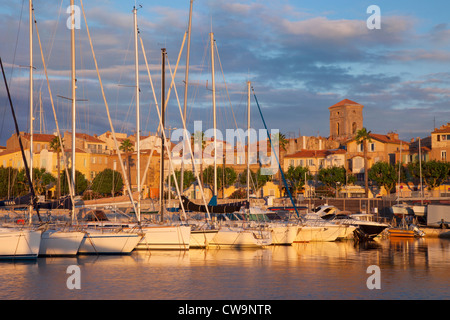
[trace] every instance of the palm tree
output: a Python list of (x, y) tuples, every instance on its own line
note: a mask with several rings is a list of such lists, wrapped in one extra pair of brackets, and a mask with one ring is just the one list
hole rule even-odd
[(367, 130), (364, 126), (362, 129), (358, 130), (355, 139), (358, 143), (363, 144), (364, 162), (364, 171), (365, 191), (365, 197), (368, 198), (368, 169), (367, 148), (367, 143), (372, 141), (370, 137), (371, 131), (367, 131)]
[[(61, 195), (60, 173), (60, 158), (61, 146), (60, 141), (58, 136), (56, 136), (50, 141), (49, 146), (50, 150), (51, 150), (57, 153), (57, 198), (59, 199)], [(63, 142), (63, 140), (61, 137), (61, 141)]]
[(122, 151), (126, 154), (127, 162), (128, 175), (128, 179), (131, 179), (131, 154), (134, 150), (134, 147), (132, 143), (129, 139), (124, 139), (126, 140), (123, 140), (119, 148)]

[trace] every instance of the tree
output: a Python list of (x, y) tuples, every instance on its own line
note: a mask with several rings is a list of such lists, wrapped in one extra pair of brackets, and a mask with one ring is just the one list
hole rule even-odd
[[(287, 146), (289, 141), (287, 140), (285, 135), (281, 133), (276, 133), (278, 134), (272, 135), (271, 139), (273, 144), (276, 145), (278, 144), (279, 148), (279, 152), (276, 152), (278, 159), (278, 160), (280, 164), (284, 163), (284, 157), (287, 150)], [(279, 176), (277, 178), (279, 182), (279, 188), (280, 194), (283, 187), (282, 184), (283, 184), (281, 180), (281, 170), (278, 170), (277, 176)], [(273, 151), (272, 149), (271, 152)]]
[(123, 182), (122, 175), (117, 171), (110, 169), (106, 169), (101, 172), (94, 177), (91, 187), (92, 191), (103, 195), (107, 195), (114, 194), (120, 191), (123, 187)]
[(367, 131), (367, 130), (364, 126), (362, 129), (358, 130), (355, 139), (358, 143), (363, 144), (364, 162), (364, 170), (365, 190), (365, 197), (368, 198), (368, 170), (367, 147), (367, 143), (372, 141), (370, 137), (371, 131)]
[(134, 150), (134, 146), (130, 140), (129, 139), (124, 139), (119, 147), (119, 150), (123, 151), (126, 155), (127, 162), (128, 180), (132, 179), (131, 178), (131, 154)]
[(384, 187), (388, 195), (390, 194), (392, 189), (395, 189), (398, 178), (398, 167), (386, 162), (380, 161), (374, 164), (369, 171), (369, 179), (373, 181), (380, 187)]
[[(56, 136), (50, 141), (49, 146), (50, 150), (56, 152), (57, 156), (57, 183), (56, 192), (57, 190), (56, 197), (60, 199), (61, 193), (60, 172), (60, 158), (61, 146), (59, 138), (60, 137)], [(62, 137), (61, 141), (63, 141)]]
[[(75, 176), (75, 194), (81, 194), (86, 190), (88, 186), (88, 182), (84, 175), (76, 169)], [(62, 191), (61, 189), (62, 194), (69, 194), (69, 188), (66, 175), (63, 171), (60, 176), (61, 181)], [(72, 178), (70, 175), (70, 179)]]
[(15, 168), (10, 167), (6, 167), (6, 168), (2, 166), (1, 168), (0, 166), (0, 197), (1, 199), (5, 199), (9, 197), (11, 197), (15, 194), (12, 190), (12, 186), (15, 185), (13, 182), (18, 174), (18, 170)]
[[(218, 166), (217, 171), (217, 188), (218, 190), (224, 187), (228, 187), (232, 185), (236, 182), (237, 178), (237, 174), (235, 170), (234, 169), (230, 167), (226, 167), (225, 170), (225, 175), (223, 175), (223, 168)], [(207, 186), (212, 190), (214, 190), (214, 166), (208, 166), (203, 172), (203, 176), (204, 182), (209, 185)], [(225, 184), (223, 184), (223, 176), (225, 176)]]
[[(196, 178), (193, 172), (189, 170), (184, 170), (183, 173), (183, 186), (181, 192), (186, 189), (194, 182), (195, 182)], [(180, 188), (180, 184), (181, 170), (176, 170), (174, 172), (179, 186)], [(174, 181), (173, 176), (171, 173), (170, 178), (171, 186), (175, 186), (175, 182)], [(168, 183), (168, 179), (169, 177), (166, 178), (166, 183)]]
[(33, 171), (33, 187), (35, 191), (36, 195), (41, 195), (46, 192), (46, 187), (53, 183), (57, 180), (53, 175), (49, 173), (43, 168), (34, 168)]
[[(429, 190), (439, 186), (449, 177), (450, 163), (440, 161), (432, 160), (430, 161), (422, 162), (422, 177)], [(419, 162), (415, 162), (408, 164), (408, 170), (411, 175), (415, 178), (420, 178), (420, 169)]]
[(307, 181), (312, 179), (312, 177), (307, 167), (299, 166), (295, 167), (293, 166), (289, 166), (288, 170), (284, 174), (288, 184), (293, 193), (299, 192), (304, 186), (305, 184), (305, 177)]
[(318, 173), (317, 177), (319, 181), (320, 181), (324, 184), (329, 188), (334, 189), (336, 193), (341, 186), (354, 183), (357, 179), (352, 175), (346, 175), (346, 169), (342, 166), (340, 167), (334, 166), (327, 168), (321, 168)]
[[(256, 194), (267, 182), (271, 180), (271, 176), (269, 175), (262, 175), (261, 173), (261, 169), (259, 169), (256, 173), (251, 170), (250, 171), (250, 189), (253, 189), (254, 193)], [(239, 176), (239, 183), (243, 185), (247, 185), (247, 169), (245, 169)]]

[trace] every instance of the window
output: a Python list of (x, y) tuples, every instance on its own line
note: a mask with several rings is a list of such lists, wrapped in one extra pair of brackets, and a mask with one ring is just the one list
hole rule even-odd
[(314, 160), (313, 159), (309, 159), (308, 161), (308, 165), (310, 166), (314, 166)]
[(339, 123), (336, 123), (336, 131), (338, 137), (340, 134), (340, 128)]
[(375, 151), (375, 143), (371, 143), (370, 146), (370, 151), (373, 152)]
[(447, 135), (442, 135), (442, 141), (443, 141), (447, 140)]
[(355, 134), (357, 130), (357, 126), (356, 122), (353, 122), (352, 125), (352, 134)]
[(442, 161), (446, 161), (447, 159), (447, 152), (445, 151), (441, 151), (441, 159)]
[(364, 151), (364, 147), (363, 143), (359, 143), (361, 144), (358, 144), (357, 151), (359, 152), (363, 152)]

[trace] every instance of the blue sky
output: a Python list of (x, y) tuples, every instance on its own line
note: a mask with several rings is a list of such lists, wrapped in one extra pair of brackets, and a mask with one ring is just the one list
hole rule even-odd
[[(450, 70), (450, 27), (448, 20), (450, 5), (449, 1), (348, 1), (319, 0), (315, 1), (227, 1), (195, 0), (191, 41), (190, 84), (188, 92), (188, 119), (192, 129), (193, 120), (202, 120), (205, 127), (212, 127), (211, 74), (208, 38), (212, 27), (219, 53), (216, 62), (218, 125), (220, 129), (246, 127), (246, 81), (251, 80), (269, 126), (290, 136), (305, 135), (329, 136), (329, 107), (343, 99), (350, 99), (364, 105), (364, 126), (376, 133), (398, 132), (401, 138), (426, 137), (437, 126), (450, 122)], [(131, 134), (135, 131), (134, 89), (126, 86), (134, 85), (133, 23), (131, 10), (136, 3), (143, 6), (138, 12), (138, 24), (151, 68), (156, 95), (160, 99), (160, 49), (166, 46), (170, 64), (174, 68), (188, 20), (189, 0), (163, 1), (139, 1), (98, 0), (84, 2), (88, 22), (109, 106), (113, 117), (115, 131)], [(70, 92), (70, 32), (65, 26), (69, 1), (37, 1), (33, 4), (49, 70), (50, 82), (60, 127), (70, 130), (70, 105), (55, 95), (69, 96)], [(2, 25), (0, 37), (0, 53), (6, 67), (15, 106), (20, 116), (19, 127), (24, 131), (28, 130), (28, 70), (18, 66), (28, 65), (28, 0), (7, 1), (0, 0), (0, 20)], [(77, 98), (88, 100), (77, 105), (77, 130), (92, 134), (101, 134), (109, 128), (83, 20), (77, 33)], [(143, 58), (140, 51), (141, 111), (142, 134), (155, 131), (158, 123), (155, 106)], [(46, 132), (51, 133), (55, 127), (47, 87), (43, 77), (41, 58), (35, 32), (34, 52), (35, 66), (35, 100), (38, 105), (37, 92), (42, 92)], [(0, 144), (4, 145), (13, 132), (5, 91), (0, 90), (0, 114), (4, 115), (0, 128)], [(365, 23), (368, 18), (367, 6), (379, 5), (381, 12), (381, 30), (368, 30)], [(186, 45), (181, 57), (176, 83), (180, 102), (183, 106)], [(167, 122), (170, 126), (181, 127), (176, 99), (173, 93), (170, 99)], [(263, 127), (252, 99), (252, 127)], [(39, 128), (39, 114), (35, 113), (35, 128)]]

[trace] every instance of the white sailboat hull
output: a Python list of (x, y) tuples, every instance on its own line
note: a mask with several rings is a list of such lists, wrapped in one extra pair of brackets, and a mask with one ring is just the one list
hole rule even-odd
[(157, 249), (164, 250), (188, 250), (190, 246), (191, 230), (189, 226), (157, 226), (143, 226), (140, 230), (143, 234), (142, 238), (135, 248), (138, 250), (153, 250)]
[(321, 241), (325, 242), (334, 241), (339, 238), (342, 233), (341, 227), (336, 225), (337, 226), (303, 226), (299, 227), (299, 231), (294, 241), (295, 243), (302, 242), (310, 242)]
[(290, 245), (293, 243), (297, 236), (298, 230), (299, 232), (299, 227), (295, 225), (277, 225), (275, 224), (270, 227), (271, 232), (272, 236), (272, 244), (275, 245)]
[(27, 230), (23, 230), (12, 228), (0, 228), (0, 258), (12, 258), (16, 259), (19, 258), (37, 258), (39, 251), (41, 239), (41, 231)]
[(272, 239), (270, 231), (264, 231), (245, 229), (237, 227), (221, 227), (214, 238), (209, 244), (209, 247), (230, 248), (256, 248), (269, 245), (272, 243)]
[(42, 236), (40, 246), (39, 255), (46, 256), (68, 256), (77, 255), (81, 244), (85, 236), (84, 232), (73, 231), (51, 230), (47, 230), (42, 233)]
[(79, 254), (129, 254), (135, 249), (142, 237), (142, 234), (123, 232), (112, 232), (110, 231), (104, 232), (97, 230), (91, 230), (87, 229), (78, 251)]
[(190, 241), (190, 248), (205, 248), (209, 246), (218, 232), (217, 228), (214, 230), (191, 230)]

